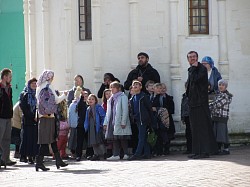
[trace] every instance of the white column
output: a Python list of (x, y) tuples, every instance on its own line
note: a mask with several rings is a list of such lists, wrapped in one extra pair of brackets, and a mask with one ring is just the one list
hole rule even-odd
[(28, 14), (28, 0), (23, 0), (23, 8), (24, 22), (24, 26), (25, 42), (25, 62), (26, 66), (25, 77), (25, 82), (27, 82), (30, 77), (30, 72), (29, 55), (29, 28), (28, 19), (29, 21)]
[(28, 79), (32, 77), (36, 77), (37, 75), (36, 57), (36, 35), (35, 30), (36, 32), (35, 13), (35, 0), (28, 0), (28, 19), (26, 18), (28, 21), (28, 39), (27, 37), (28, 45), (28, 55), (29, 73), (30, 71)]
[(102, 46), (101, 37), (101, 18), (100, 14), (101, 8), (101, 1), (99, 0), (92, 0), (92, 32), (93, 50), (94, 68), (94, 89), (96, 93), (98, 88), (99, 88), (101, 81), (101, 50)]
[(227, 45), (228, 47), (227, 40), (227, 29), (226, 22), (227, 24), (226, 15), (226, 0), (217, 0), (218, 4), (218, 30), (219, 38), (218, 36), (219, 48), (219, 69), (223, 79), (229, 79), (229, 67), (228, 54), (228, 50)]
[(139, 39), (138, 35), (139, 31), (138, 24), (138, 0), (129, 0), (130, 14), (130, 58), (131, 68), (134, 69), (137, 65), (138, 64), (133, 62), (137, 62), (136, 59), (137, 55), (139, 51)]
[[(180, 71), (179, 52), (179, 47), (178, 42), (179, 44), (178, 37), (178, 6), (179, 0), (170, 0), (170, 49), (170, 55), (171, 53), (170, 62), (171, 81), (172, 95), (173, 95), (177, 98), (181, 98), (181, 94), (180, 91), (183, 85), (182, 86)], [(180, 115), (180, 102), (179, 100), (175, 100), (175, 112), (174, 117), (173, 115), (175, 121), (179, 121)], [(180, 129), (177, 125), (176, 127), (176, 132)]]
[(71, 73), (72, 73), (72, 37), (72, 5), (71, 0), (65, 0), (64, 2), (65, 20), (66, 24), (65, 25), (65, 29), (66, 47), (66, 64), (65, 69), (66, 77), (65, 75), (66, 83), (66, 87), (70, 88), (72, 85)]
[(50, 62), (50, 45), (49, 24), (49, 0), (42, 0), (42, 33), (42, 41), (43, 45), (42, 49), (43, 59), (42, 61), (44, 65), (44, 69), (50, 69), (52, 68)]

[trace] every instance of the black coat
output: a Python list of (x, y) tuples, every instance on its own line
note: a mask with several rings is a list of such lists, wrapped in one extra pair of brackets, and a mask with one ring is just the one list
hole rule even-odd
[(77, 105), (77, 106), (76, 110), (77, 108), (78, 118), (78, 126), (76, 127), (82, 127), (83, 129), (84, 120), (85, 122), (86, 111), (88, 106), (84, 100), (84, 99), (82, 96)]
[[(149, 126), (151, 127), (153, 120), (152, 106), (149, 97), (144, 93), (143, 92), (139, 102), (140, 117), (139, 122), (140, 124), (144, 124)], [(134, 116), (134, 109), (133, 100), (134, 96), (131, 97), (129, 101), (130, 102), (131, 110), (130, 109), (131, 115), (129, 116)]]
[(167, 93), (164, 98), (163, 96), (163, 105), (160, 104), (160, 95), (156, 95), (156, 96), (153, 101), (152, 103), (152, 107), (160, 107), (167, 108), (169, 115), (169, 128), (167, 130), (168, 136), (169, 134), (169, 139), (173, 139), (174, 138), (175, 130), (174, 120), (173, 119), (172, 114), (174, 114), (175, 109), (174, 100), (173, 102), (173, 97), (168, 95)]
[(142, 84), (142, 91), (146, 93), (145, 85), (148, 80), (151, 80), (155, 82), (156, 83), (160, 83), (160, 76), (157, 70), (153, 68), (149, 63), (146, 67), (147, 68), (142, 68), (142, 67), (138, 65), (137, 67), (128, 74), (127, 79), (124, 84), (124, 88), (125, 90), (129, 90), (129, 88), (132, 84), (133, 81), (139, 77), (143, 77)]
[(188, 70), (188, 81), (187, 91), (186, 91), (189, 101), (189, 106), (191, 107), (195, 107), (204, 105), (208, 105), (208, 80), (207, 69), (200, 63), (199, 62), (197, 67), (193, 66), (191, 66)]
[(30, 106), (28, 103), (28, 93), (26, 92), (22, 92), (20, 96), (20, 103), (19, 105), (23, 113), (22, 121), (22, 125), (26, 126), (30, 126), (36, 124), (38, 123), (34, 120), (37, 116), (36, 115), (36, 110), (35, 108), (32, 112)]
[(9, 119), (13, 117), (13, 110), (12, 93), (12, 89), (13, 88), (9, 87), (8, 92), (7, 94), (4, 87), (3, 89), (0, 83), (0, 118), (7, 119)]

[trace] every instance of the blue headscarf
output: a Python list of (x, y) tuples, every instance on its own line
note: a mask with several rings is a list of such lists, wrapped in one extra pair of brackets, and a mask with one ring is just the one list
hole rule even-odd
[(206, 56), (202, 58), (202, 62), (205, 62), (209, 64), (211, 68), (214, 68), (214, 62), (212, 58), (208, 56)]
[(31, 112), (34, 113), (36, 109), (37, 100), (35, 96), (36, 92), (36, 90), (32, 90), (30, 86), (31, 83), (33, 82), (37, 82), (36, 79), (31, 79), (31, 81), (30, 79), (24, 89), (24, 93), (25, 91), (27, 95), (28, 93), (27, 102), (28, 100), (28, 104), (30, 107)]

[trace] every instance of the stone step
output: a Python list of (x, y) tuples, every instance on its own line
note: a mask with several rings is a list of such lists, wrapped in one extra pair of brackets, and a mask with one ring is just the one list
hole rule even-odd
[[(231, 146), (237, 146), (246, 145), (250, 145), (250, 133), (231, 133), (233, 134), (229, 134), (230, 147)], [(185, 134), (183, 133), (176, 133), (175, 138), (175, 139), (171, 141), (171, 145), (170, 150), (173, 151), (182, 151), (186, 150), (186, 141)]]

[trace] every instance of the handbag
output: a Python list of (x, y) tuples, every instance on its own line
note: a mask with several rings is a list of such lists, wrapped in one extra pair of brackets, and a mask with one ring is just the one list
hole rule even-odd
[(147, 133), (147, 141), (150, 145), (151, 147), (155, 146), (157, 140), (157, 136), (154, 130), (149, 130)]

